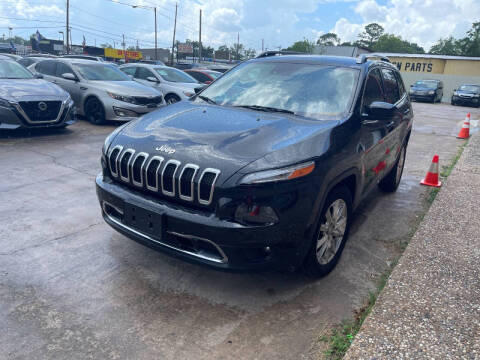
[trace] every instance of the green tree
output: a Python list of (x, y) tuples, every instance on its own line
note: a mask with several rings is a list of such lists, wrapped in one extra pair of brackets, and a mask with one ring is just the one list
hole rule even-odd
[(467, 36), (459, 41), (459, 44), (462, 49), (462, 55), (466, 56), (479, 57), (480, 55), (480, 22), (472, 23), (472, 28), (467, 32)]
[(380, 52), (403, 53), (425, 53), (424, 49), (420, 46), (415, 43), (411, 43), (405, 40), (398, 36), (391, 34), (384, 34), (378, 38), (371, 48), (373, 51)]
[(380, 25), (376, 23), (372, 23), (365, 26), (365, 30), (357, 36), (360, 38), (358, 42), (360, 46), (371, 48), (373, 47), (373, 46), (383, 34), (384, 32), (384, 28)]
[(317, 45), (330, 46), (335, 46), (339, 45), (341, 41), (337, 34), (330, 32), (322, 35), (321, 35), (317, 41)]
[(305, 53), (312, 53), (314, 49), (315, 45), (314, 43), (304, 38), (304, 40), (296, 42), (285, 50), (289, 51), (293, 51)]
[(231, 58), (235, 60), (243, 60), (244, 56), (243, 54), (245, 49), (243, 44), (239, 43), (240, 44), (235, 43), (234, 45), (230, 47)]
[(429, 52), (430, 54), (443, 55), (461, 55), (462, 50), (459, 46), (458, 40), (457, 40), (451, 36), (450, 37), (443, 39), (438, 40), (436, 44), (432, 46)]
[(245, 49), (244, 52), (244, 57), (245, 59), (249, 59), (255, 57), (256, 55), (256, 51), (254, 49), (250, 48), (251, 49)]
[(103, 43), (99, 45), (101, 49), (102, 48), (113, 48), (113, 46), (111, 44), (107, 43)]

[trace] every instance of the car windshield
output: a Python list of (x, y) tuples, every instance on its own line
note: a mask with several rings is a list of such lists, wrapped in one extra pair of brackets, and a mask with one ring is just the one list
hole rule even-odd
[(471, 92), (480, 93), (480, 86), (470, 85), (463, 85), (459, 87), (459, 90), (464, 91)]
[(0, 60), (0, 79), (29, 79), (34, 78), (33, 74), (21, 65), (11, 60)]
[(73, 64), (75, 68), (84, 78), (88, 80), (99, 81), (131, 81), (131, 79), (121, 71), (115, 67), (111, 65), (102, 64), (96, 63), (88, 64), (78, 63)]
[(172, 68), (155, 68), (155, 70), (164, 80), (169, 82), (184, 83), (198, 83), (198, 81), (183, 71)]
[(216, 79), (221, 75), (223, 74), (213, 71), (207, 71), (205, 72), (213, 78), (214, 79)]
[(200, 98), (207, 99), (220, 105), (270, 109), (294, 113), (298, 115), (320, 120), (327, 119), (337, 119), (348, 113), (353, 99), (355, 87), (359, 73), (357, 69), (325, 65), (276, 62), (254, 62), (243, 63), (221, 77), (202, 92)]
[(418, 81), (413, 85), (416, 87), (420, 87), (430, 89), (436, 89), (438, 85), (438, 83), (437, 82), (427, 81)]

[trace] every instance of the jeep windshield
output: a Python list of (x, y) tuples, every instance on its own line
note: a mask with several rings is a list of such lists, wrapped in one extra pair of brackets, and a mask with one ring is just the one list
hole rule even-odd
[(222, 106), (243, 107), (254, 110), (289, 113), (320, 120), (340, 119), (349, 112), (353, 99), (359, 71), (352, 68), (299, 63), (253, 61), (239, 65), (213, 83), (201, 93), (202, 97), (198, 97), (194, 101), (208, 101)]
[(13, 61), (7, 60), (0, 60), (0, 79), (30, 79), (34, 78), (33, 74), (28, 70), (21, 65)]
[(85, 79), (95, 81), (131, 81), (131, 79), (121, 71), (112, 65), (101, 64), (97, 62), (91, 64), (79, 63), (73, 63), (74, 67)]

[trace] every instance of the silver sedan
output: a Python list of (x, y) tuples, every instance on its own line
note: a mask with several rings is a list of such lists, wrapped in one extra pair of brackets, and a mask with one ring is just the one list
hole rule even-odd
[(43, 75), (45, 79), (58, 85), (69, 92), (75, 103), (78, 114), (83, 115), (91, 122), (95, 124), (102, 124), (105, 120), (124, 121), (129, 121), (165, 105), (162, 93), (152, 88), (136, 82), (112, 65), (88, 60), (59, 58), (44, 60), (32, 65), (28, 68)]

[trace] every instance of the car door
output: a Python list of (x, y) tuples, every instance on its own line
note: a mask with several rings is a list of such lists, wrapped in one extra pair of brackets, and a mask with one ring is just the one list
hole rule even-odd
[(362, 173), (364, 177), (364, 192), (368, 192), (373, 187), (374, 187), (383, 176), (386, 165), (386, 148), (384, 142), (387, 135), (387, 130), (384, 119), (377, 116), (373, 115), (370, 109), (370, 105), (375, 102), (385, 102), (385, 97), (382, 83), (382, 79), (379, 68), (374, 68), (369, 73), (366, 80), (362, 103), (362, 119), (360, 140), (357, 151), (363, 154), (362, 159)]
[[(56, 83), (69, 93), (77, 107), (81, 106), (81, 100), (82, 94), (81, 85), (78, 77), (73, 70), (69, 65), (62, 62), (58, 62), (56, 68)], [(70, 73), (74, 75), (78, 80), (65, 79), (62, 75), (66, 73)]]
[[(386, 166), (387, 170), (393, 166), (396, 160), (403, 141), (402, 130), (405, 125), (402, 118), (410, 112), (410, 106), (406, 92), (400, 78), (393, 69), (381, 68), (381, 72), (383, 80), (385, 98), (385, 102), (394, 105), (391, 115), (383, 119), (387, 133), (385, 138), (386, 154)], [(400, 82), (402, 86), (398, 86)]]

